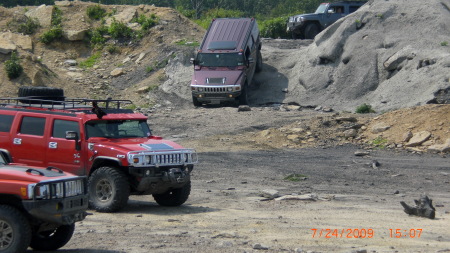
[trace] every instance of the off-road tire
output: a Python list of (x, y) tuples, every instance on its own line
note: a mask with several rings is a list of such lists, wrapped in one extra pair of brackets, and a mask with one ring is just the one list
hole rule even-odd
[(202, 106), (202, 103), (198, 101), (198, 99), (194, 96), (192, 96), (193, 105), (196, 107)]
[(320, 30), (319, 26), (315, 23), (309, 23), (305, 28), (305, 38), (308, 39), (314, 39), (316, 35), (320, 32)]
[(255, 72), (261, 72), (263, 67), (262, 57), (260, 49), (259, 51), (258, 49), (257, 58), (255, 70)]
[(153, 194), (153, 197), (158, 204), (162, 206), (179, 206), (186, 202), (190, 194), (191, 188), (191, 181), (188, 181), (183, 187), (175, 189), (168, 190), (167, 192), (160, 194)]
[[(64, 101), (65, 97), (64, 96), (64, 90), (59, 88), (45, 87), (28, 87), (24, 86), (26, 87), (19, 87), (18, 96), (19, 97), (28, 97), (34, 99), (45, 100), (60, 101)], [(20, 102), (25, 103), (37, 104), (38, 102), (39, 104), (42, 102), (37, 101), (22, 99), (21, 98)], [(50, 102), (45, 102), (42, 104), (50, 104)]]
[(20, 253), (25, 252), (30, 244), (31, 238), (31, 229), (28, 221), (24, 215), (20, 211), (13, 207), (8, 205), (0, 205), (0, 253)]
[(123, 208), (127, 204), (130, 193), (130, 187), (125, 173), (117, 168), (104, 166), (106, 167), (101, 167), (94, 171), (89, 178), (88, 189), (89, 187), (89, 206), (90, 208), (100, 212), (115, 212)]
[(46, 231), (42, 231), (34, 233), (31, 240), (30, 247), (36, 250), (43, 250), (47, 251), (59, 249), (68, 243), (72, 236), (74, 232), (75, 228), (75, 223), (70, 225), (63, 225), (53, 230)]
[(239, 95), (238, 99), (239, 105), (248, 105), (248, 85), (249, 84), (245, 83), (240, 95)]

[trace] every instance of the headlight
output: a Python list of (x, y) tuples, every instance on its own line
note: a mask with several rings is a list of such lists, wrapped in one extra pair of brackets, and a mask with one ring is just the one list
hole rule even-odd
[(229, 87), (226, 89), (230, 92), (234, 91), (233, 90), (233, 87)]
[(199, 92), (203, 92), (204, 90), (204, 88), (203, 87), (199, 87), (198, 90)]
[(149, 155), (145, 156), (145, 162), (146, 164), (150, 164), (151, 162), (151, 157), (152, 156)]
[(36, 186), (36, 184), (32, 184), (28, 186), (28, 195), (30, 199), (34, 198), (39, 199), (56, 199), (65, 197), (69, 197), (84, 194), (84, 184), (83, 180), (74, 180), (70, 181), (60, 182), (54, 183), (42, 184)]

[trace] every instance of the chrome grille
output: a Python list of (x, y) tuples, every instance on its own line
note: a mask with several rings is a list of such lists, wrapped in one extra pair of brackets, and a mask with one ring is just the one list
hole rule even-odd
[(153, 155), (152, 158), (152, 163), (160, 165), (174, 165), (183, 164), (185, 161), (185, 155), (183, 154), (177, 153), (179, 154), (167, 154)]
[(203, 88), (204, 90), (204, 92), (209, 93), (222, 93), (227, 91), (227, 88), (225, 87), (207, 87)]

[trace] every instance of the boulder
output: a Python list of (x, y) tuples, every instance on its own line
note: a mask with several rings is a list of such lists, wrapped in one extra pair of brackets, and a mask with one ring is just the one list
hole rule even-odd
[(428, 146), (428, 151), (433, 152), (450, 152), (450, 138), (443, 144), (436, 144), (429, 147)]
[(88, 31), (88, 29), (83, 29), (81, 30), (64, 30), (63, 33), (64, 38), (70, 41), (82, 41), (85, 37)]
[(28, 35), (23, 35), (10, 32), (6, 32), (4, 33), (0, 33), (0, 53), (7, 54), (13, 51), (18, 49), (16, 48), (20, 48), (27, 51), (32, 51), (33, 47), (32, 40)]
[(108, 26), (112, 23), (113, 19), (114, 19), (119, 22), (125, 23), (126, 24), (131, 23), (131, 21), (135, 18), (137, 18), (137, 10), (135, 7), (131, 7), (125, 9), (112, 17), (107, 19), (106, 22), (106, 23)]
[(54, 8), (53, 6), (46, 6), (45, 4), (33, 9), (32, 9), (26, 12), (25, 15), (30, 18), (36, 18), (38, 21), (41, 27), (47, 28), (51, 26), (52, 16), (52, 15)]
[(392, 126), (390, 126), (385, 123), (381, 122), (382, 123), (379, 123), (373, 126), (371, 132), (374, 133), (374, 134), (383, 132), (389, 129)]
[(124, 72), (123, 68), (118, 68), (114, 69), (113, 71), (111, 71), (110, 75), (114, 77), (116, 77), (124, 74)]
[(384, 68), (389, 71), (397, 69), (405, 60), (409, 59), (413, 59), (416, 54), (413, 49), (410, 45), (407, 45), (407, 46), (400, 50), (386, 60), (383, 64)]
[(413, 134), (413, 136), (405, 146), (408, 147), (413, 147), (418, 146), (425, 142), (426, 141), (431, 137), (431, 133), (427, 131), (423, 131)]

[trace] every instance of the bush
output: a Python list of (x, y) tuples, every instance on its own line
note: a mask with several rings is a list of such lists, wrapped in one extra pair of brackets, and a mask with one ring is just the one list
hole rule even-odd
[(51, 22), (52, 26), (57, 27), (55, 26), (60, 26), (62, 23), (62, 12), (56, 5), (52, 14), (52, 18)]
[(259, 23), (261, 37), (268, 38), (286, 38), (289, 36), (288, 35), (286, 31), (286, 22), (287, 18), (283, 17), (278, 17), (280, 18), (275, 18), (263, 21)]
[(128, 38), (132, 38), (133, 34), (133, 33), (132, 29), (127, 26), (122, 22), (119, 22), (114, 19), (113, 20), (113, 21), (108, 29), (108, 33), (113, 39)]
[(18, 32), (21, 33), (30, 35), (34, 33), (37, 29), (39, 27), (39, 23), (36, 19), (28, 18), (28, 16), (25, 23), (21, 23), (18, 28)]
[(100, 7), (100, 5), (96, 4), (98, 5), (94, 5), (88, 6), (88, 7), (86, 11), (87, 15), (90, 19), (99, 20), (104, 17), (106, 16), (106, 10)]
[(22, 74), (23, 70), (23, 68), (20, 64), (20, 60), (17, 56), (16, 52), (14, 50), (11, 55), (11, 56), (10, 60), (5, 61), (5, 70), (9, 79), (13, 79), (18, 77)]
[(137, 18), (136, 22), (140, 24), (142, 26), (142, 30), (146, 31), (157, 24), (159, 19), (158, 18), (155, 14), (151, 14), (150, 17), (147, 18), (144, 14), (142, 14)]
[(371, 105), (365, 104), (365, 103), (361, 105), (356, 108), (356, 113), (372, 113), (376, 112), (372, 109)]
[(53, 27), (49, 30), (43, 33), (40, 38), (40, 41), (44, 43), (44, 44), (48, 44), (54, 41), (54, 40), (62, 38), (63, 34), (63, 31), (61, 27), (59, 26), (55, 26), (57, 27)]
[(90, 31), (89, 34), (90, 39), (90, 43), (95, 46), (103, 45), (108, 40), (103, 36), (106, 35), (108, 32), (108, 27), (104, 26), (102, 26)]

